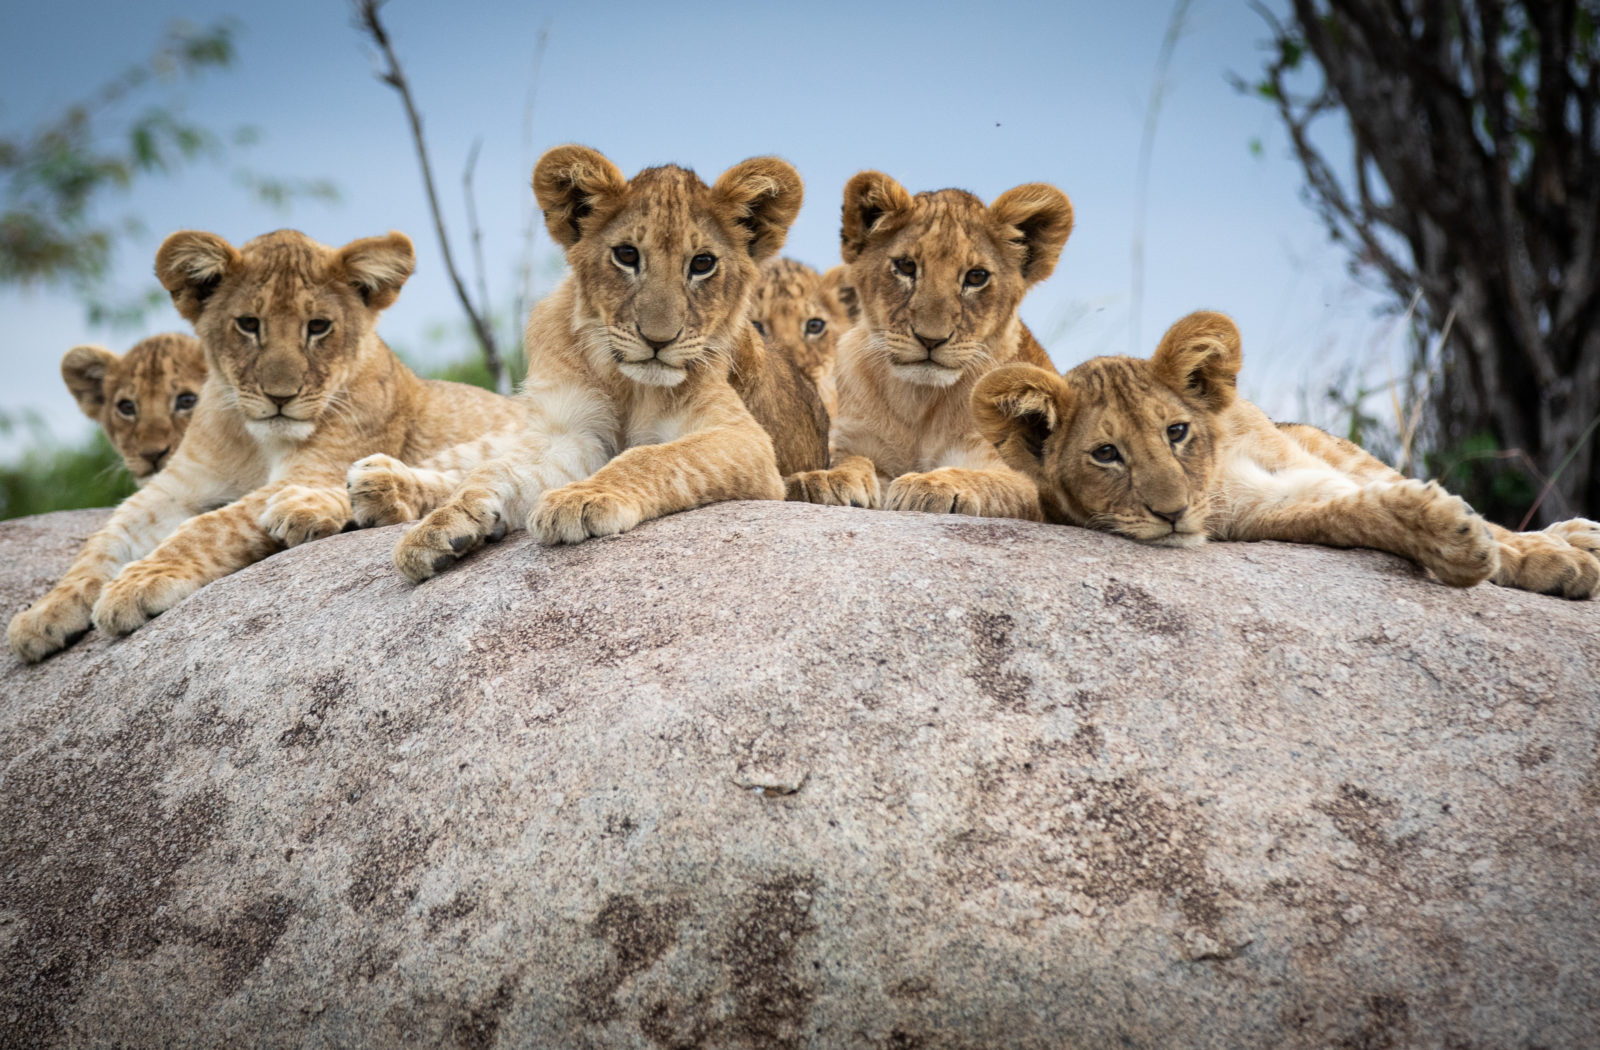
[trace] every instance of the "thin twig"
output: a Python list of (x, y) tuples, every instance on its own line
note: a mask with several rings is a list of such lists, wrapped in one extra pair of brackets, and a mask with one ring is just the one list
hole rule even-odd
[(1600, 424), (1600, 413), (1597, 413), (1579, 438), (1568, 451), (1546, 482), (1537, 498), (1519, 523), (1517, 531), (1524, 531), (1554, 486), (1558, 478)]
[[(539, 211), (531, 193), (524, 196), (522, 243), (517, 294), (512, 316), (520, 325), (526, 313), (528, 303), (537, 297), (533, 279), (534, 253), (539, 227)], [(538, 30), (533, 51), (529, 86), (524, 105), (522, 133), (523, 171), (531, 171), (533, 164), (532, 152), (535, 105), (542, 64), (550, 33), (550, 21), (548, 17)], [(526, 358), (526, 347), (522, 354)]]
[(458, 298), (467, 314), (481, 346), (486, 366), (497, 387), (502, 387), (504, 368), (492, 331), (479, 308), (472, 303), (454, 261), (436, 190), (422, 128), (422, 122), (405, 76), (378, 13), (385, 0), (353, 0), (358, 26), (370, 36), (385, 58), (387, 69), (377, 74), (378, 79), (395, 89), (400, 96), (406, 112), (423, 177), (425, 189), (445, 264)]
[[(482, 246), (483, 238), (476, 207), (473, 179), (482, 144), (481, 137), (474, 141), (463, 170), (462, 182), (465, 207), (469, 224), (470, 237), (479, 301), (487, 312), (490, 303)], [(502, 367), (493, 376), (498, 392), (505, 396), (511, 394), (511, 384), (508, 369)]]
[(1183, 30), (1191, 0), (1176, 0), (1167, 27), (1159, 53), (1141, 141), (1136, 181), (1136, 199), (1135, 228), (1131, 245), (1132, 280), (1130, 340), (1130, 355), (1142, 356), (1144, 352), (1141, 342), (1140, 321), (1143, 294), (1145, 213), (1152, 154), (1158, 119), (1166, 89), (1166, 80), (1176, 46)]

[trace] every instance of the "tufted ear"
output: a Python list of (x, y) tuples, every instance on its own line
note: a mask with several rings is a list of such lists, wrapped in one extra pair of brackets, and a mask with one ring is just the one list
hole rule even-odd
[(1040, 465), (1045, 441), (1065, 422), (1073, 400), (1072, 390), (1060, 376), (1033, 365), (1009, 364), (990, 371), (975, 386), (971, 400), (973, 418), (982, 436), (993, 445), (1007, 464), (1023, 472)]
[(712, 188), (712, 194), (734, 223), (748, 231), (748, 251), (752, 259), (759, 262), (777, 253), (784, 243), (788, 229), (798, 214), (803, 200), (803, 183), (798, 173), (789, 163), (774, 157), (760, 157), (747, 160), (722, 173)]
[(841, 231), (841, 256), (845, 263), (853, 263), (864, 249), (870, 236), (893, 225), (896, 218), (912, 208), (913, 198), (901, 185), (888, 175), (874, 171), (863, 171), (852, 177), (844, 189)]
[(157, 252), (155, 263), (156, 276), (171, 296), (175, 306), (181, 315), (191, 322), (197, 321), (206, 302), (226, 275), (241, 265), (242, 256), (228, 241), (214, 234), (197, 231), (180, 231), (167, 237)]
[(1069, 198), (1055, 187), (1042, 183), (1029, 183), (1005, 192), (989, 206), (990, 216), (1003, 227), (1012, 227), (1016, 232), (1011, 241), (1023, 248), (1022, 274), (1028, 285), (1043, 280), (1053, 272), (1061, 251), (1073, 228), (1074, 214)]
[(111, 365), (118, 361), (118, 355), (100, 346), (80, 345), (69, 350), (61, 360), (61, 373), (66, 385), (83, 413), (91, 419), (98, 422), (105, 402), (104, 381)]
[(1241, 336), (1234, 322), (1224, 314), (1210, 311), (1197, 311), (1178, 321), (1168, 330), (1151, 359), (1151, 369), (1157, 379), (1187, 399), (1196, 400), (1212, 411), (1220, 411), (1232, 404), (1237, 392), (1237, 376), (1242, 366)]
[(855, 288), (848, 283), (848, 267), (840, 265), (831, 268), (822, 275), (822, 286), (824, 294), (836, 300), (844, 310), (852, 324), (858, 320), (860, 315), (859, 302)]
[(581, 239), (583, 221), (597, 208), (625, 193), (628, 182), (616, 165), (596, 150), (578, 145), (564, 145), (547, 150), (537, 162), (532, 175), (532, 187), (551, 237), (564, 248), (570, 248)]
[(339, 250), (336, 264), (343, 272), (345, 278), (358, 292), (367, 306), (375, 311), (385, 309), (396, 301), (402, 287), (414, 270), (415, 262), (414, 248), (410, 239), (401, 232), (392, 232), (384, 236), (359, 239), (351, 242)]

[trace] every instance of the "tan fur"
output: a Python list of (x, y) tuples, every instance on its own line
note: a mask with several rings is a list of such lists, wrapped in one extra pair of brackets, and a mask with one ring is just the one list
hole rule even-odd
[(115, 511), (107, 525), (88, 540), (72, 567), (48, 595), (12, 620), (7, 635), (14, 653), (33, 662), (65, 646), (93, 625), (111, 634), (126, 634), (210, 582), (283, 548), (340, 531), (351, 518), (344, 477), (353, 460), (378, 451), (413, 461), (499, 426), (509, 428), (521, 419), (512, 401), (466, 385), (419, 380), (396, 359), (373, 330), (378, 312), (394, 300), (413, 266), (412, 244), (398, 232), (331, 250), (294, 231), (278, 231), (236, 248), (216, 235), (194, 232), (173, 233), (158, 252), (155, 271), (204, 345), (209, 374), (191, 425), (170, 463)]
[(832, 468), (788, 477), (788, 498), (820, 503), (1039, 519), (1035, 487), (1005, 464), (974, 429), (968, 406), (972, 386), (989, 370), (1015, 360), (1049, 369), (1050, 360), (1017, 315), (1026, 289), (1051, 274), (1072, 226), (1072, 208), (1065, 194), (1045, 184), (1027, 184), (1004, 193), (989, 206), (962, 190), (944, 190), (912, 196), (886, 174), (863, 171), (846, 184), (843, 209), (842, 252), (860, 312), (859, 321), (839, 340), (837, 364), (838, 409), (831, 436)]
[(848, 285), (845, 266), (837, 266), (822, 274), (797, 260), (779, 257), (765, 261), (750, 307), (750, 318), (770, 345), (787, 355), (816, 385), (831, 418), (837, 407), (833, 374), (838, 340), (856, 320), (855, 293)]
[[(549, 231), (566, 250), (571, 275), (531, 312), (526, 331), (530, 373), (519, 396), (528, 424), (512, 443), (458, 450), (451, 471), (466, 471), (455, 491), (403, 537), (395, 551), (396, 566), (414, 583), (427, 579), (476, 546), (510, 528), (526, 527), (544, 543), (575, 542), (625, 531), (645, 520), (719, 500), (783, 498), (772, 441), (729, 382), (729, 366), (765, 352), (745, 312), (759, 262), (778, 251), (801, 202), (801, 179), (788, 164), (770, 157), (737, 164), (708, 188), (693, 172), (673, 166), (647, 169), (629, 181), (600, 153), (578, 145), (548, 151), (534, 168), (533, 187)], [(429, 502), (452, 473), (404, 471), (402, 484)], [(352, 491), (369, 481), (360, 463), (351, 475)], [(712, 260), (706, 273), (693, 271), (706, 255)], [(392, 507), (374, 507), (371, 514), (390, 515)]]
[(193, 335), (166, 333), (144, 339), (121, 356), (101, 346), (83, 345), (72, 348), (62, 357), (62, 378), (84, 414), (99, 424), (137, 483), (141, 485), (166, 464), (187, 429), (207, 374), (203, 349)]
[(1173, 325), (1150, 360), (1095, 358), (1062, 376), (1019, 364), (990, 372), (974, 390), (972, 408), (978, 427), (1006, 461), (1035, 482), (1046, 520), (1107, 530), (1145, 542), (1184, 547), (1217, 540), (1276, 540), (1384, 550), (1417, 561), (1447, 585), (1470, 586), (1489, 578), (1497, 584), (1572, 598), (1592, 598), (1600, 588), (1600, 524), (1578, 519), (1535, 533), (1513, 533), (1487, 522), (1437, 484), (1407, 478), (1351, 443), (1304, 424), (1273, 424), (1257, 407), (1236, 396), (1236, 378), (1243, 361), (1238, 330), (1225, 315), (1200, 311)]

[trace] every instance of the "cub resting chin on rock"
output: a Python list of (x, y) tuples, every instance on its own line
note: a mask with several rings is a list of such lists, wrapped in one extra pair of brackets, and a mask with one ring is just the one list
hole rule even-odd
[(1533, 533), (1516, 533), (1486, 521), (1436, 483), (1409, 479), (1349, 442), (1304, 424), (1274, 424), (1257, 407), (1237, 396), (1236, 380), (1242, 364), (1241, 337), (1232, 320), (1217, 312), (1196, 312), (1173, 325), (1150, 360), (1115, 357), (1094, 358), (1062, 376), (1020, 364), (988, 373), (972, 392), (972, 411), (979, 430), (1011, 467), (1032, 479), (1046, 520), (1109, 531), (1148, 543), (1189, 547), (1216, 540), (1275, 540), (1383, 550), (1412, 559), (1448, 585), (1467, 587), (1487, 579), (1499, 585), (1575, 599), (1592, 598), (1600, 589), (1600, 523), (1576, 518)]

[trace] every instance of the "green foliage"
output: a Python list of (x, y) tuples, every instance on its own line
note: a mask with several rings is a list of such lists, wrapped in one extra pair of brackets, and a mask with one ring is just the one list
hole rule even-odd
[[(1507, 507), (1524, 508), (1532, 505), (1539, 494), (1528, 468), (1530, 464), (1522, 450), (1501, 448), (1492, 434), (1485, 431), (1473, 434), (1456, 446), (1431, 452), (1425, 458), (1428, 474), (1446, 488), (1459, 494), (1475, 507)], [(1519, 522), (1506, 520), (1499, 523), (1514, 528)]]
[[(65, 446), (39, 439), (42, 430), (35, 425), (36, 442), (19, 460), (0, 467), (0, 520), (58, 510), (113, 506), (135, 491), (135, 485), (121, 460), (98, 427), (90, 440), (75, 446)], [(0, 416), (0, 429), (10, 429), (12, 420)]]

